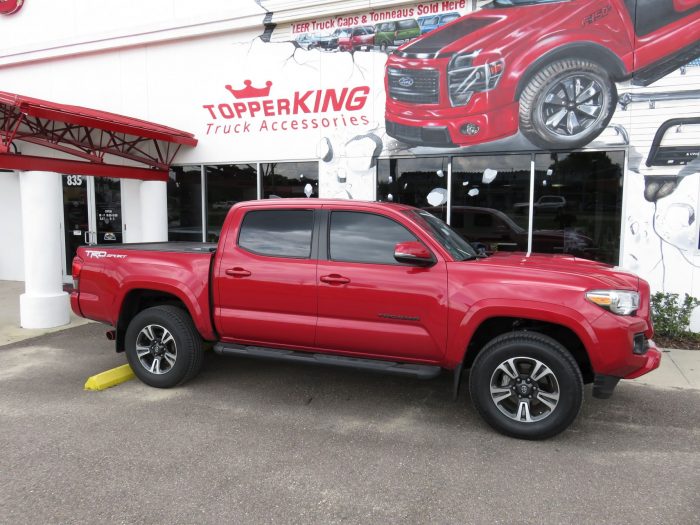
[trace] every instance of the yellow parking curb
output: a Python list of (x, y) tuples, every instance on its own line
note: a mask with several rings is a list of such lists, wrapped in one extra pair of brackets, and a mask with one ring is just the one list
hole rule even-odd
[(92, 376), (88, 378), (84, 386), (84, 390), (98, 391), (103, 390), (122, 383), (134, 378), (135, 376), (132, 370), (128, 364), (126, 364), (121, 366)]

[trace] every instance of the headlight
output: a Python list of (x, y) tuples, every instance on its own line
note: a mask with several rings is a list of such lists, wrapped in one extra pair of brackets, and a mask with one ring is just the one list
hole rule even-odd
[(453, 107), (466, 105), (471, 99), (474, 92), (481, 92), (490, 90), (496, 87), (504, 71), (505, 63), (502, 59), (476, 66), (472, 65), (474, 60), (479, 54), (480, 50), (475, 52), (455, 55), (448, 66), (448, 89), (451, 103)]
[(639, 294), (633, 291), (615, 290), (594, 290), (586, 293), (586, 297), (589, 301), (618, 315), (631, 315), (635, 313), (639, 306)]

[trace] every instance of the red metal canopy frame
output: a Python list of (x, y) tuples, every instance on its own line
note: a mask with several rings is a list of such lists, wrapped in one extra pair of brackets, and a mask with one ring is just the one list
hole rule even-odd
[[(0, 168), (8, 169), (53, 171), (65, 174), (86, 175), (165, 181), (168, 177), (168, 169), (181, 146), (196, 146), (197, 140), (193, 134), (157, 124), (108, 112), (76, 106), (60, 104), (0, 91)], [(55, 150), (74, 157), (69, 159), (22, 155), (12, 151), (10, 146), (13, 141), (23, 141)], [(105, 163), (105, 155), (112, 155), (143, 164), (146, 168)]]

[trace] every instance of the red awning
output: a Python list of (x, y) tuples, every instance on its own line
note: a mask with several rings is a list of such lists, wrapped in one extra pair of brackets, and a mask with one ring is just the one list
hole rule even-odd
[[(4, 92), (0, 92), (0, 168), (10, 169), (55, 171), (60, 173), (154, 180), (167, 180), (167, 172), (171, 163), (181, 146), (196, 146), (197, 140), (193, 134), (142, 120), (103, 111), (51, 102)], [(46, 147), (70, 155), (73, 159), (30, 156), (15, 153), (9, 145), (14, 141), (22, 141)], [(112, 155), (139, 163), (145, 167), (124, 166), (105, 162), (105, 155)]]

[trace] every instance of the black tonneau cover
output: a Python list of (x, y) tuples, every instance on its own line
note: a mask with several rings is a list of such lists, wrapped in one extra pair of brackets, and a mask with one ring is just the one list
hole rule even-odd
[(212, 253), (216, 251), (217, 247), (217, 243), (189, 242), (153, 242), (151, 243), (108, 244), (86, 246), (87, 249), (107, 249), (152, 251), (169, 252), (202, 253)]

